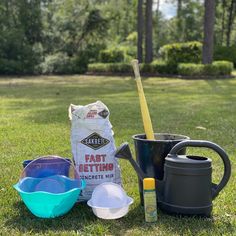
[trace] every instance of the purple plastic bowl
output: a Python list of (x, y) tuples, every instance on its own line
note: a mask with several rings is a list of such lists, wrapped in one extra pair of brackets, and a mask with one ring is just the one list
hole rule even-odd
[(71, 164), (71, 160), (67, 158), (63, 158), (55, 156), (49, 156), (45, 157), (33, 160), (24, 160), (22, 164), (24, 168), (23, 173), (24, 177), (30, 177), (41, 178), (50, 176), (55, 175), (63, 175), (69, 177), (70, 166)]

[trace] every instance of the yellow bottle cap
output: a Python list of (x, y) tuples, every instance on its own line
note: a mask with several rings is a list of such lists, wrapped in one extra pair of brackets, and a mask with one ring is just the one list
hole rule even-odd
[(150, 190), (155, 189), (155, 179), (153, 178), (144, 178), (143, 181), (143, 189), (146, 190)]

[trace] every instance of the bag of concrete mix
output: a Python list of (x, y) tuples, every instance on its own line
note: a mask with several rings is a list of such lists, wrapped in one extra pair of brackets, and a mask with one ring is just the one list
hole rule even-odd
[(106, 105), (99, 101), (84, 106), (71, 104), (69, 108), (69, 115), (71, 122), (71, 141), (73, 158), (80, 178), (86, 181), (86, 188), (82, 191), (80, 199), (82, 202), (90, 199), (93, 191), (96, 186), (104, 182), (111, 182), (121, 184), (121, 179), (120, 170), (117, 159), (114, 156), (116, 149), (114, 141), (112, 126), (109, 120), (109, 111)]

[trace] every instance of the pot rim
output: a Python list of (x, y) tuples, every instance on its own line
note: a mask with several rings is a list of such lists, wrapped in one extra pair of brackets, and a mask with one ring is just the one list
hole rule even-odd
[(136, 134), (131, 137), (135, 140), (141, 141), (152, 142), (163, 142), (180, 141), (178, 142), (185, 140), (190, 140), (190, 137), (189, 137), (185, 135), (180, 134), (166, 133), (154, 133), (154, 137), (156, 135), (162, 135), (177, 136), (178, 138), (179, 139), (161, 140), (150, 140), (141, 138), (138, 136), (146, 136), (146, 134), (144, 133), (140, 134)]

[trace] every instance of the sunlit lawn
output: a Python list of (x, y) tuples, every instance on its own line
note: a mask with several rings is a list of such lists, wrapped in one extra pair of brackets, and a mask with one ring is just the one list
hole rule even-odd
[[(71, 157), (70, 136), (70, 123), (68, 117), (68, 107), (70, 103), (77, 104), (87, 104), (100, 99), (109, 107), (117, 146), (127, 140), (133, 149), (132, 135), (143, 131), (135, 81), (129, 77), (100, 77), (74, 76), (62, 77), (53, 76), (49, 77), (0, 78), (0, 145), (1, 155), (0, 164), (0, 235), (40, 235), (44, 234), (51, 235), (146, 235), (236, 235), (236, 186), (235, 182), (236, 128), (236, 79), (212, 80), (189, 80), (158, 78), (147, 78), (143, 80), (146, 95), (149, 106), (155, 132), (167, 132), (187, 135), (194, 139), (206, 139), (217, 143), (223, 147), (229, 155), (232, 163), (232, 174), (230, 182), (215, 200), (211, 219), (169, 216), (158, 210), (158, 222), (151, 224), (145, 223), (143, 209), (140, 205), (137, 180), (135, 173), (128, 162), (120, 161), (124, 187), (128, 194), (135, 200), (127, 216), (118, 220), (102, 220), (95, 217), (89, 207), (85, 204), (78, 204), (67, 214), (62, 217), (51, 219), (38, 219), (28, 211), (18, 195), (11, 186), (18, 181), (22, 168), (20, 163), (24, 160), (47, 154), (57, 154), (64, 157)], [(204, 149), (189, 149), (191, 153), (208, 156), (213, 159), (213, 178), (215, 182), (219, 181), (223, 171), (221, 160), (211, 151)]]

